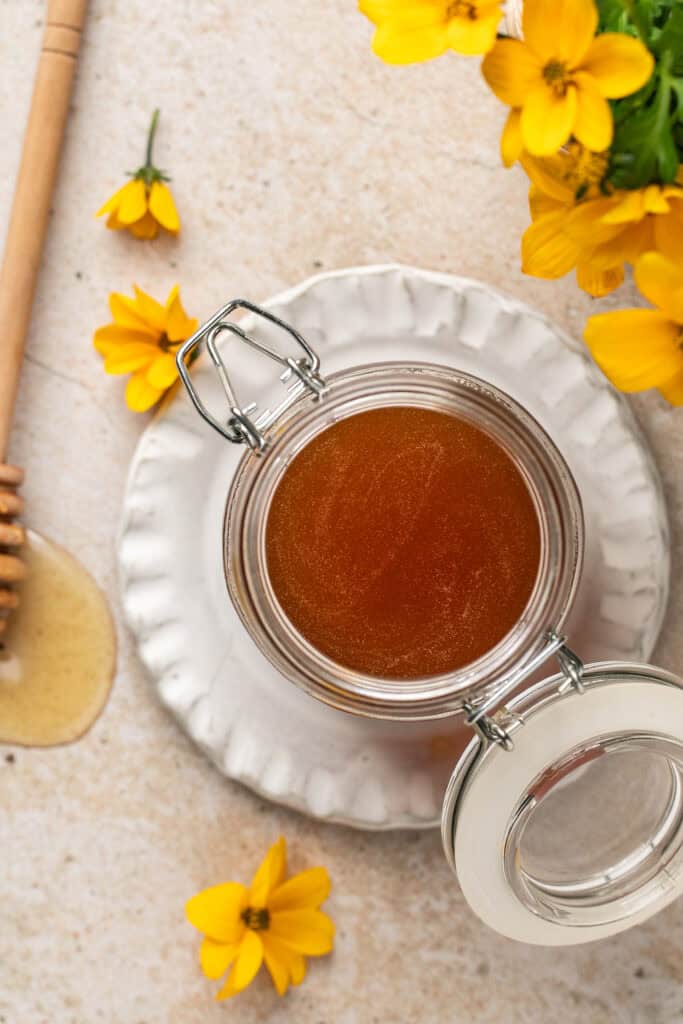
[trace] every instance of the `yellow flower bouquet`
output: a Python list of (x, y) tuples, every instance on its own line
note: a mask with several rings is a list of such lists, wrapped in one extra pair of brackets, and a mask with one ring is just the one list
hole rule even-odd
[(448, 51), (483, 56), (481, 70), (486, 83), (509, 110), (501, 138), (501, 159), (509, 167), (519, 162), (528, 176), (531, 223), (521, 241), (522, 270), (533, 276), (555, 280), (575, 270), (578, 285), (591, 296), (604, 297), (623, 283), (626, 264), (634, 265), (636, 285), (658, 310), (626, 310), (590, 317), (584, 336), (599, 366), (622, 391), (637, 391), (655, 387), (674, 405), (683, 405), (683, 109), (683, 3), (676, 0), (533, 0), (507, 5), (489, 0), (360, 0), (360, 9), (375, 25), (373, 48), (388, 63), (407, 63), (434, 58)]

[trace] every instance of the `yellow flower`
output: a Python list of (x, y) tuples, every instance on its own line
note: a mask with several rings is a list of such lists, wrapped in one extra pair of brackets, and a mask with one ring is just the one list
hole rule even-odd
[(107, 228), (114, 230), (128, 229), (135, 237), (142, 239), (151, 239), (157, 236), (160, 226), (172, 234), (177, 234), (180, 228), (180, 222), (170, 189), (160, 179), (148, 186), (142, 178), (135, 177), (115, 193), (98, 211), (97, 216), (109, 214), (106, 224)]
[(522, 238), (522, 268), (525, 273), (547, 279), (557, 279), (576, 267), (578, 284), (592, 296), (604, 296), (623, 282), (624, 264), (633, 262), (646, 251), (657, 250), (672, 260), (683, 260), (683, 188), (674, 185), (668, 186), (653, 185), (631, 191), (618, 190), (608, 195), (602, 194), (601, 185), (607, 164), (607, 153), (591, 153), (577, 143), (572, 143), (562, 151), (549, 157), (537, 158), (523, 155), (522, 163), (531, 180), (530, 205), (533, 222)]
[(597, 266), (591, 261), (592, 253), (590, 249), (585, 250), (566, 233), (566, 223), (573, 206), (573, 202), (561, 201), (548, 195), (532, 184), (529, 194), (529, 204), (533, 222), (522, 237), (522, 269), (524, 273), (550, 280), (558, 279), (575, 268), (579, 286), (594, 297), (606, 296), (624, 281), (623, 261)]
[(153, 143), (160, 110), (155, 110), (149, 130), (145, 163), (132, 175), (132, 179), (110, 197), (98, 211), (96, 216), (109, 215), (106, 224), (107, 228), (114, 230), (128, 229), (135, 237), (142, 239), (152, 239), (158, 234), (159, 226), (175, 236), (180, 231), (180, 221), (171, 191), (165, 183), (169, 178), (152, 164)]
[(622, 262), (633, 263), (643, 253), (655, 250), (674, 261), (683, 261), (683, 189), (677, 186), (652, 184), (639, 189), (615, 191), (612, 195), (577, 205), (566, 220), (566, 233), (584, 248), (591, 247), (593, 262), (602, 266)]
[(403, 64), (427, 60), (441, 55), (449, 49), (468, 55), (483, 54), (493, 46), (502, 15), (501, 0), (360, 0), (359, 8), (377, 27), (373, 42), (374, 52), (388, 63)]
[(656, 253), (647, 253), (640, 258), (635, 267), (635, 278), (640, 291), (657, 309), (628, 309), (593, 316), (586, 322), (585, 339), (595, 359), (603, 371), (620, 390), (627, 392), (641, 391), (656, 387), (672, 405), (683, 406), (683, 267)]
[(232, 967), (226, 982), (215, 998), (226, 999), (247, 988), (265, 962), (277, 992), (283, 996), (290, 985), (299, 985), (306, 972), (305, 956), (322, 956), (332, 951), (335, 925), (319, 908), (329, 895), (331, 884), (327, 871), (322, 866), (310, 869), (286, 879), (286, 843), (281, 837), (270, 849), (257, 871), (249, 888), (233, 881), (204, 890), (188, 901), (185, 912), (191, 924), (205, 936), (200, 949), (200, 961), (203, 972), (208, 978), (219, 979)]
[(576, 267), (578, 285), (594, 297), (605, 296), (623, 282), (623, 259), (617, 259), (611, 263), (606, 261), (597, 268), (591, 261), (591, 245), (583, 247), (566, 231), (568, 218), (577, 205), (576, 195), (584, 196), (584, 205), (590, 205), (589, 200), (601, 195), (600, 187), (607, 167), (608, 154), (593, 153), (574, 141), (562, 151), (549, 157), (539, 158), (523, 154), (522, 163), (532, 182), (529, 194), (529, 201), (532, 223), (522, 237), (522, 268), (524, 273), (547, 279), (558, 279)]
[(93, 338), (94, 347), (105, 358), (104, 367), (109, 374), (131, 374), (125, 393), (127, 404), (132, 411), (143, 412), (152, 407), (175, 382), (178, 376), (175, 355), (181, 343), (197, 330), (198, 320), (187, 317), (180, 300), (179, 289), (176, 285), (171, 291), (164, 306), (135, 286), (135, 299), (112, 292), (109, 301), (113, 322), (97, 330)]
[(572, 135), (592, 151), (608, 149), (613, 137), (612, 115), (607, 99), (629, 95), (644, 85), (652, 73), (655, 62), (643, 43), (631, 37), (617, 33), (604, 33), (594, 38), (598, 23), (598, 12), (593, 0), (525, 0), (522, 20), (524, 40), (499, 39), (483, 61), (482, 72), (493, 92), (504, 102), (520, 111), (519, 127), (525, 150), (534, 155), (550, 155), (563, 146)]

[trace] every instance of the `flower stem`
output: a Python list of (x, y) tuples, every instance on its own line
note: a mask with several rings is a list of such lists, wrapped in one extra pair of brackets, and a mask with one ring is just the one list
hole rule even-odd
[(635, 1), (636, 0), (622, 0), (622, 5), (626, 11), (633, 25), (644, 44), (648, 45), (648, 35), (647, 28)]
[(655, 102), (656, 117), (653, 132), (654, 137), (662, 134), (670, 112), (672, 87), (672, 77), (670, 71), (673, 58), (671, 52), (666, 50), (660, 60), (658, 93)]
[(158, 107), (153, 113), (148, 134), (147, 143), (145, 162), (145, 167), (150, 168), (153, 166), (152, 161), (153, 147), (160, 111)]

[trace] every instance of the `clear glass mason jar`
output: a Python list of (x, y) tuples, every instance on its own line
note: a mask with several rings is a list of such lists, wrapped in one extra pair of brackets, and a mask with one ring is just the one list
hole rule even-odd
[[(179, 350), (178, 369), (198, 412), (224, 437), (247, 448), (227, 493), (222, 554), (229, 594), (249, 635), (285, 678), (318, 699), (351, 714), (408, 722), (455, 716), (473, 735), (456, 764), (443, 803), (442, 832), (445, 853), (473, 910), (492, 927), (513, 939), (547, 945), (570, 945), (614, 934), (656, 913), (683, 891), (683, 680), (651, 666), (612, 662), (587, 665), (567, 646), (562, 631), (581, 576), (584, 530), (580, 496), (565, 459), (536, 420), (508, 395), (484, 381), (451, 368), (426, 364), (386, 363), (350, 368), (323, 380), (317, 355), (294, 328), (249, 302), (228, 303)], [(476, 426), (503, 447), (528, 486), (540, 526), (540, 565), (532, 594), (516, 625), (491, 650), (461, 670), (439, 676), (399, 681), (366, 676), (343, 667), (319, 652), (295, 629), (278, 603), (269, 579), (265, 538), (270, 503), (287, 466), (314, 437), (340, 419), (383, 406), (403, 405), (446, 412)], [(233, 336), (282, 365), (290, 391), (272, 411), (240, 406), (218, 344), (223, 335)], [(186, 364), (203, 341), (221, 379), (230, 411), (227, 424), (207, 409), (194, 387)], [(267, 341), (258, 340), (229, 318), (241, 306), (294, 344), (295, 355), (283, 355)], [(530, 682), (553, 656), (559, 670), (538, 682)], [(291, 538), (305, 559), (305, 538)]]
[[(579, 494), (566, 463), (539, 424), (508, 396), (474, 377), (436, 366), (386, 363), (352, 369), (327, 378), (324, 402), (311, 395), (300, 399), (279, 417), (275, 429), (270, 432), (267, 458), (253, 452), (241, 462), (229, 491), (224, 524), (224, 565), (230, 594), (244, 625), (262, 651), (286, 677), (312, 695), (344, 711), (385, 719), (430, 719), (462, 713), (466, 702), (488, 695), (502, 678), (518, 673), (546, 647), (549, 627), (559, 634), (572, 603), (580, 575), (583, 549), (583, 522)], [(312, 646), (291, 624), (275, 597), (267, 572), (265, 536), (269, 507), (278, 484), (291, 461), (319, 433), (345, 417), (376, 408), (402, 405), (446, 412), (474, 424), (497, 441), (513, 461), (530, 489), (540, 526), (541, 547), (539, 571), (529, 602), (512, 630), (487, 653), (461, 670), (444, 675), (400, 682), (362, 675), (334, 662)], [(306, 558), (305, 538), (300, 538), (301, 557)]]

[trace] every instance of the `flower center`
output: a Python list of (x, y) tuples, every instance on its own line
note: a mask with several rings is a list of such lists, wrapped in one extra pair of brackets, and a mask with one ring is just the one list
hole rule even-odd
[(159, 338), (158, 345), (161, 350), (165, 352), (171, 351), (176, 343), (170, 341), (165, 331)]
[(601, 184), (607, 172), (609, 161), (609, 152), (605, 151), (597, 153), (588, 149), (578, 142), (571, 142), (564, 149), (570, 158), (563, 178), (579, 200), (590, 193), (594, 195)]
[(448, 6), (446, 12), (446, 20), (449, 21), (454, 18), (458, 17), (463, 18), (467, 18), (471, 20), (477, 20), (477, 15), (476, 4), (472, 2), (467, 2), (467, 0), (454, 0)]
[(255, 931), (265, 930), (269, 927), (270, 921), (270, 914), (267, 908), (256, 908), (248, 907), (241, 913), (241, 918), (248, 929)]
[(558, 96), (564, 96), (571, 81), (568, 76), (568, 72), (567, 65), (563, 62), (552, 59), (543, 68), (543, 77), (546, 82)]

